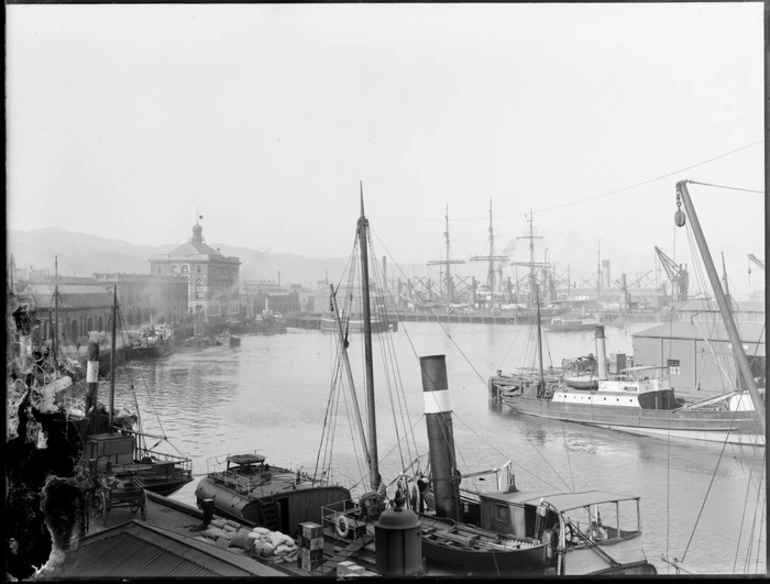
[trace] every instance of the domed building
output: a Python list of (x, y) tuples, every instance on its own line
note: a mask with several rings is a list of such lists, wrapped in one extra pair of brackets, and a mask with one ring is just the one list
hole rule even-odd
[(150, 259), (152, 274), (182, 275), (188, 277), (188, 305), (190, 314), (204, 322), (234, 320), (238, 318), (240, 312), (239, 289), (239, 267), (241, 263), (238, 257), (224, 255), (218, 250), (206, 244), (202, 234), (203, 227), (197, 222), (192, 228), (192, 236), (188, 241), (167, 254), (153, 254)]

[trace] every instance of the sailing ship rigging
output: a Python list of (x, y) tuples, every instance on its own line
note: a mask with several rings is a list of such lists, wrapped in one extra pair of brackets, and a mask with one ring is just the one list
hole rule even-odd
[[(666, 367), (629, 367), (612, 376), (607, 371), (604, 326), (596, 324), (597, 370), (571, 376), (569, 371), (560, 371), (546, 383), (543, 377), (541, 323), (537, 319), (537, 353), (540, 357), (539, 382), (534, 381), (532, 372), (505, 375), (500, 371), (488, 381), (491, 400), (521, 414), (619, 430), (636, 434), (752, 445), (764, 444), (764, 431), (742, 392), (729, 391), (718, 397), (691, 403), (677, 396), (664, 374)], [(714, 286), (719, 288), (719, 296), (729, 314), (729, 305), (712, 264)], [(743, 358), (736, 356), (736, 362), (744, 363), (742, 375), (745, 385), (747, 376), (755, 384), (744, 353)], [(740, 345), (736, 351), (744, 351), (733, 321), (730, 337), (733, 345)]]
[[(734, 318), (726, 289), (723, 289), (712, 258), (708, 245), (689, 192), (687, 184), (695, 181), (683, 180), (676, 183), (676, 201), (677, 209), (674, 216), (675, 225), (680, 228), (685, 226), (688, 220), (713, 292), (717, 302), (724, 325), (730, 338), (736, 363), (742, 382), (741, 389), (749, 395), (753, 405), (752, 414), (761, 434), (762, 444), (766, 444), (767, 411), (764, 397), (759, 391)], [(684, 563), (684, 555), (681, 559), (662, 556), (662, 560), (676, 568), (678, 573), (693, 574), (699, 573), (692, 567)], [(762, 471), (762, 479), (765, 483), (765, 496), (767, 492), (766, 470), (767, 466), (767, 447), (764, 451), (764, 467)], [(766, 546), (765, 566), (769, 558)], [(768, 531), (768, 525), (765, 520), (764, 527)]]
[[(364, 547), (372, 542), (373, 523), (382, 514), (406, 505), (417, 515), (422, 550), (429, 563), (427, 568), (455, 574), (468, 572), (492, 574), (537, 573), (565, 574), (596, 573), (654, 573), (655, 569), (644, 557), (640, 547), (641, 529), (621, 532), (609, 525), (610, 536), (604, 542), (573, 518), (582, 509), (597, 522), (597, 506), (629, 504), (638, 520), (638, 498), (594, 491), (560, 498), (552, 494), (535, 495), (518, 492), (509, 469), (499, 484), (499, 492), (473, 493), (460, 488), (462, 477), (457, 468), (448, 396), (448, 383), (443, 355), (420, 357), (431, 464), (425, 466), (419, 456), (410, 464), (402, 464), (402, 469), (390, 483), (382, 479), (378, 457), (371, 333), (365, 329), (363, 350), (367, 425), (357, 420), (353, 434), (364, 453), (368, 475), (363, 481), (365, 493), (355, 501), (327, 508), (323, 515), (327, 533), (341, 537), (354, 533)], [(339, 350), (334, 378), (349, 384), (348, 417), (359, 418), (350, 361), (347, 355), (349, 340), (341, 318), (338, 322)], [(357, 244), (360, 255), (365, 320), (370, 317), (367, 299), (370, 282), (368, 271), (368, 221), (365, 216), (361, 191), (361, 213), (357, 227)], [(326, 420), (337, 419), (333, 410), (340, 402), (340, 393), (333, 383)], [(494, 511), (498, 507), (505, 509), (509, 519), (500, 523)], [(335, 432), (325, 426), (324, 440), (333, 441)], [(322, 451), (330, 457), (331, 448), (322, 441)], [(337, 314), (335, 291), (332, 287), (332, 307)], [(397, 488), (392, 500), (386, 491), (391, 487)], [(621, 562), (612, 556), (625, 553)], [(405, 442), (414, 436), (406, 431)], [(425, 477), (422, 488), (414, 488)]]

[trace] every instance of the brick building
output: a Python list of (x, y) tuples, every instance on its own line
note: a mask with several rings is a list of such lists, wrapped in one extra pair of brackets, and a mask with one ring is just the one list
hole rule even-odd
[(192, 227), (192, 238), (167, 254), (155, 254), (150, 257), (151, 275), (179, 275), (186, 279), (188, 287), (188, 314), (203, 322), (213, 322), (237, 319), (240, 315), (239, 284), (239, 267), (241, 263), (238, 257), (225, 256), (218, 250), (206, 244), (202, 235), (202, 226), (197, 223)]
[(188, 317), (188, 280), (181, 276), (151, 274), (95, 273), (94, 278), (100, 282), (108, 293), (112, 294), (114, 285), (117, 285), (117, 292), (123, 325), (130, 327), (135, 327), (148, 324), (170, 323), (173, 327), (181, 324)]
[[(59, 342), (75, 344), (79, 338), (86, 336), (93, 331), (105, 332), (110, 330), (113, 301), (113, 295), (107, 293), (99, 282), (92, 278), (78, 277), (59, 277), (58, 281), (52, 276), (37, 275), (32, 275), (30, 280), (18, 280), (15, 284), (15, 293), (28, 301), (36, 316), (40, 321), (42, 338), (52, 338), (52, 333), (58, 313)], [(58, 309), (54, 294), (58, 288)]]

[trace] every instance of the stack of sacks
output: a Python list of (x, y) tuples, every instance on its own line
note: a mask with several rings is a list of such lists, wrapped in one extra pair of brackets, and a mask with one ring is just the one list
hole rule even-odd
[(230, 550), (239, 553), (244, 553), (251, 555), (253, 552), (253, 548), (255, 540), (250, 537), (252, 532), (247, 528), (241, 528), (235, 532), (229, 542), (228, 546)]
[(201, 535), (212, 540), (221, 547), (226, 548), (231, 546), (231, 540), (241, 526), (240, 524), (234, 521), (218, 518), (211, 521), (210, 526)]
[(253, 546), (251, 552), (253, 557), (258, 557), (268, 559), (274, 563), (288, 562), (296, 560), (298, 549), (293, 539), (289, 536), (284, 534), (279, 531), (271, 531), (262, 527), (255, 527), (248, 537), (254, 540)]

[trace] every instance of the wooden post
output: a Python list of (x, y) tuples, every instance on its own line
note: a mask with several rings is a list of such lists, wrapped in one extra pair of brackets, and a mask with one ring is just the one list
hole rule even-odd
[(98, 383), (99, 363), (99, 344), (93, 341), (88, 344), (88, 352), (87, 373), (86, 378), (88, 391), (86, 399), (87, 432), (90, 434), (95, 432), (97, 416)]
[(115, 371), (117, 363), (116, 354), (117, 356), (116, 337), (117, 305), (117, 283), (113, 291), (113, 298), (111, 332), (111, 348), (110, 371), (110, 393), (108, 419), (108, 427), (111, 433), (113, 429), (113, 417), (115, 386)]

